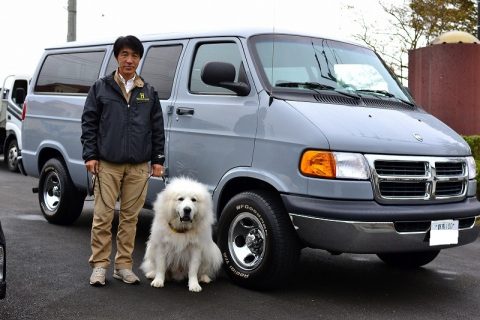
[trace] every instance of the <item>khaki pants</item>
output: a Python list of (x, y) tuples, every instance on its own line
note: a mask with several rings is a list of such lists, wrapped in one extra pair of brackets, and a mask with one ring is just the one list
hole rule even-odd
[(115, 269), (131, 269), (133, 264), (132, 255), (134, 247), (138, 215), (144, 204), (147, 188), (146, 182), (149, 176), (149, 172), (148, 163), (136, 164), (119, 164), (100, 161), (99, 166), (99, 170), (95, 184), (94, 192), (95, 196), (94, 209), (94, 214), (91, 233), (91, 245), (92, 253), (89, 262), (92, 267), (100, 267), (107, 268), (110, 264), (110, 257), (112, 245), (112, 223), (114, 216), (114, 210), (117, 199), (120, 197), (120, 202), (119, 225), (116, 239), (117, 247), (117, 252), (115, 258)]

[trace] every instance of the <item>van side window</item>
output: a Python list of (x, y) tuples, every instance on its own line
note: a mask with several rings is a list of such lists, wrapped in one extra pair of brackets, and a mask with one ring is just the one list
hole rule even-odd
[(232, 64), (235, 68), (236, 72), (235, 81), (239, 81), (239, 79), (246, 79), (245, 69), (243, 67), (242, 59), (237, 44), (233, 42), (227, 43), (205, 43), (200, 45), (197, 49), (193, 65), (190, 76), (189, 89), (192, 93), (199, 94), (233, 95), (235, 93), (231, 90), (219, 87), (207, 85), (201, 79), (201, 72), (203, 67), (206, 63), (214, 61), (219, 62), (224, 62)]
[(117, 68), (118, 67), (118, 63), (112, 51), (112, 53), (111, 55), (105, 71), (105, 75), (109, 75), (114, 72)]
[(60, 93), (83, 94), (87, 94), (91, 85), (98, 79), (101, 65), (105, 54), (105, 51), (96, 51), (92, 52), (84, 52), (74, 53), (54, 54), (47, 56), (40, 71), (34, 91), (38, 93)]
[(142, 67), (141, 75), (149, 84), (153, 86), (158, 93), (160, 99), (164, 100), (170, 98), (175, 74), (182, 49), (182, 45), (170, 45), (166, 46), (151, 47), (144, 58), (145, 60)]

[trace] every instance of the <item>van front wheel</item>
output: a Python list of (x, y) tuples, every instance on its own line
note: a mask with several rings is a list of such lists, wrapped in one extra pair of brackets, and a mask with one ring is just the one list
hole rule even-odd
[(280, 200), (274, 194), (263, 191), (253, 191), (251, 192), (242, 192), (231, 199), (224, 208), (220, 217), (217, 230), (218, 238), (217, 242), (221, 250), (224, 262), (224, 269), (232, 280), (241, 286), (258, 289), (266, 289), (278, 287), (286, 284), (289, 277), (293, 272), (299, 260), (300, 246), (292, 224)]
[(54, 224), (67, 225), (72, 224), (78, 218), (82, 211), (85, 197), (85, 195), (77, 190), (72, 181), (66, 169), (60, 160), (54, 158), (47, 161), (43, 167), (40, 175), (38, 192), (40, 208), (47, 221)]

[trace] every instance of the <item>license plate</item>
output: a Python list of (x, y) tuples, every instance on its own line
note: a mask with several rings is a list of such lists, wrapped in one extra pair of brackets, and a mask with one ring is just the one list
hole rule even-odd
[(455, 244), (458, 244), (458, 237), (459, 233), (458, 228), (458, 220), (441, 220), (437, 221), (431, 221), (430, 238), (429, 242), (430, 246)]

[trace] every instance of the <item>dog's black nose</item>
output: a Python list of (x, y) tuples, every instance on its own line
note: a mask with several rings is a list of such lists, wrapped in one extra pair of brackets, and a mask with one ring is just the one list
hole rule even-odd
[(191, 213), (192, 209), (190, 207), (186, 207), (184, 208), (183, 209), (183, 215), (180, 220), (183, 221), (191, 221)]

